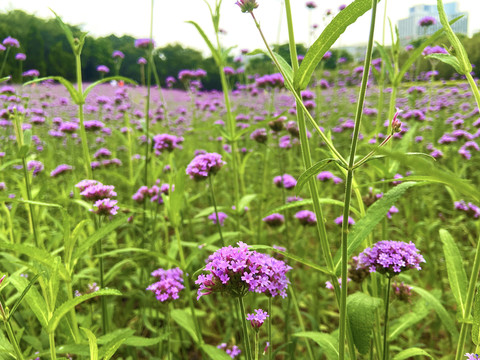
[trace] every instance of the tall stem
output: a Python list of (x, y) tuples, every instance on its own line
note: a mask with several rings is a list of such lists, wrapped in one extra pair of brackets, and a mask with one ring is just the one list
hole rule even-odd
[(478, 239), (477, 244), (473, 266), (470, 278), (468, 287), (466, 300), (465, 305), (465, 321), (462, 321), (459, 339), (458, 341), (456, 355), (455, 360), (459, 360), (464, 358), (464, 348), (467, 335), (468, 331), (468, 324), (466, 320), (469, 318), (472, 311), (472, 307), (475, 291), (477, 281), (480, 268), (480, 239)]
[(243, 335), (243, 340), (245, 355), (246, 360), (251, 360), (252, 358), (250, 343), (248, 336), (248, 332), (246, 316), (243, 299), (242, 295), (237, 298), (238, 300), (238, 305), (240, 309), (241, 315), (241, 319)]
[(272, 338), (272, 323), (273, 319), (272, 308), (272, 298), (270, 295), (268, 298), (268, 309), (267, 311), (269, 315), (267, 327), (268, 336), (268, 340), (269, 346), (268, 344), (267, 352), (268, 360), (272, 360), (272, 345), (273, 347)]
[(385, 301), (385, 314), (384, 325), (384, 329), (383, 356), (383, 360), (387, 360), (388, 358), (388, 325), (389, 303), (390, 292), (391, 282), (391, 277), (387, 275), (387, 285)]
[(10, 51), (10, 45), (9, 48), (8, 46), (4, 57), (2, 63), (0, 70), (0, 78), (2, 77), (4, 69), (8, 55)]
[(474, 95), (477, 105), (478, 108), (480, 108), (480, 93), (476, 83), (475, 82), (475, 81), (470, 73), (465, 74), (465, 75), (470, 86)]
[(10, 321), (4, 321), (7, 334), (8, 337), (11, 344), (14, 349), (17, 359), (18, 360), (23, 360), (24, 358), (17, 341), (10, 323), (8, 322)]
[(216, 201), (213, 184), (213, 176), (208, 176), (209, 180), (210, 187), (213, 205), (214, 207), (215, 216), (217, 229), (222, 243), (222, 246), (226, 246), (222, 233), (221, 226), (218, 214), (217, 208)]
[(341, 264), (341, 276), (342, 282), (340, 308), (339, 341), (339, 360), (345, 359), (345, 343), (347, 324), (347, 309), (346, 305), (347, 299), (348, 277), (347, 265), (348, 259), (348, 221), (352, 192), (353, 174), (354, 170), (353, 168), (360, 129), (367, 84), (371, 62), (375, 24), (377, 5), (377, 0), (372, 0), (372, 11), (368, 42), (365, 59), (362, 79), (359, 97), (357, 104), (355, 119), (355, 124), (350, 151), (346, 181), (342, 229), (341, 252), (342, 263)]
[[(102, 240), (97, 241), (97, 252), (99, 256), (99, 268), (100, 286), (101, 290), (105, 288), (104, 275), (104, 257), (102, 256), (103, 250), (102, 244)], [(99, 299), (101, 300), (102, 318), (102, 329), (104, 335), (108, 333), (108, 320), (107, 305), (104, 295)], [(101, 227), (101, 219), (99, 219), (98, 224), (98, 229), (102, 228)]]
[(49, 335), (49, 343), (51, 360), (56, 360), (56, 356), (55, 341), (55, 336), (54, 332), (50, 332)]

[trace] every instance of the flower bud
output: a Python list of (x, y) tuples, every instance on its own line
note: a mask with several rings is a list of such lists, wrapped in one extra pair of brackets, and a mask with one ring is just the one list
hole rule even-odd
[(242, 12), (245, 13), (249, 12), (250, 13), (255, 9), (259, 6), (258, 5), (256, 2), (256, 0), (239, 0), (235, 3), (239, 6), (240, 6)]

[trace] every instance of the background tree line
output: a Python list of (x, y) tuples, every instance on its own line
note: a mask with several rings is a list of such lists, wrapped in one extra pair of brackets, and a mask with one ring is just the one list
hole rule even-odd
[[(63, 32), (54, 19), (45, 20), (19, 10), (14, 10), (7, 13), (0, 14), (0, 40), (10, 36), (19, 40), (21, 48), (9, 53), (3, 74), (12, 74), (14, 82), (21, 82), (20, 72), (31, 69), (39, 70), (41, 76), (62, 76), (69, 80), (75, 80), (74, 56)], [(145, 56), (144, 50), (135, 48), (134, 43), (135, 38), (128, 36), (118, 37), (114, 35), (98, 38), (87, 36), (82, 54), (82, 69), (84, 81), (91, 82), (99, 79), (100, 75), (97, 71), (97, 66), (104, 65), (110, 68), (110, 75), (113, 75), (114, 61), (112, 54), (114, 50), (121, 50), (125, 55), (120, 70), (120, 75), (133, 79), (140, 83), (140, 66), (136, 63), (140, 57)], [(201, 81), (205, 89), (221, 89), (218, 71), (212, 57), (205, 57), (200, 51), (177, 44), (169, 44), (156, 50), (155, 62), (159, 76), (164, 87), (166, 77), (170, 76), (177, 77), (179, 70), (201, 68), (207, 71), (207, 77)], [(232, 55), (229, 59), (232, 68), (245, 68), (244, 74), (233, 77), (232, 82), (245, 79), (245, 74), (251, 75), (256, 74), (262, 75), (276, 71), (272, 63), (268, 57), (260, 55), (250, 57), (246, 60)], [(473, 64), (480, 66), (480, 32), (471, 38), (462, 39)], [(352, 56), (346, 51), (333, 49), (331, 57), (323, 63), (324, 69), (335, 70), (337, 66), (337, 60), (341, 57), (347, 58), (347, 63), (341, 67), (358, 65), (352, 63)], [(290, 63), (288, 45), (274, 45), (275, 50)], [(439, 65), (437, 69), (443, 78), (450, 78), (453, 72), (451, 67)], [(25, 53), (27, 57), (20, 67), (19, 61), (14, 59), (14, 55), (19, 52)], [(299, 55), (304, 55), (307, 49), (301, 44), (297, 44), (297, 51)], [(422, 61), (420, 70), (429, 70), (430, 65), (428, 61)], [(76, 26), (70, 26), (74, 34), (78, 34), (81, 30)], [(442, 39), (438, 44), (447, 43), (446, 39)], [(178, 82), (175, 87), (183, 87)], [(2, 62), (5, 51), (0, 57)]]

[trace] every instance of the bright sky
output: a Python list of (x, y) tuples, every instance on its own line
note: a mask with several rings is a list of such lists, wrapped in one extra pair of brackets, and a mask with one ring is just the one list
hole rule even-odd
[[(105, 36), (113, 33), (118, 36), (130, 35), (136, 38), (149, 37), (151, 0), (2, 0), (0, 6), (0, 12), (16, 9), (20, 9), (43, 18), (52, 18), (49, 7), (62, 17), (65, 22), (79, 26), (93, 36)], [(184, 22), (189, 20), (197, 22), (209, 36), (214, 37), (208, 9), (203, 0), (154, 0), (154, 13), (153, 36), (158, 46), (177, 42), (202, 51), (208, 55), (208, 49), (193, 26)], [(242, 47), (251, 50), (264, 47), (259, 34), (249, 14), (243, 14), (233, 0), (224, 0), (222, 4), (220, 27), (227, 32), (221, 36), (222, 44), (227, 47), (238, 46), (237, 54)], [(328, 8), (336, 15), (339, 5), (352, 2), (350, 0), (315, 0), (318, 7), (312, 11), (308, 11), (305, 6), (306, 0), (291, 0), (296, 40), (307, 45), (317, 37), (325, 25), (323, 16)], [(286, 43), (288, 38), (285, 16), (281, 12), (283, 0), (257, 0), (259, 7), (255, 11), (256, 18), (260, 23), (268, 42), (272, 44), (277, 42), (280, 28), (280, 43)], [(370, 17), (368, 12), (347, 30), (337, 42), (335, 46), (344, 46), (366, 44)], [(418, 4), (435, 4), (436, 0), (388, 0), (387, 15), (395, 25), (399, 19), (408, 17), (408, 8)], [(480, 0), (460, 0), (459, 5), (460, 11), (469, 12), (469, 35), (480, 30), (480, 25), (473, 20), (480, 15)], [(382, 35), (382, 24), (385, 0), (379, 3), (376, 33), (376, 40), (381, 41)], [(318, 24), (316, 35), (310, 39), (309, 34), (309, 25)], [(386, 43), (391, 36), (387, 32)], [(213, 4), (215, 0), (206, 0)]]

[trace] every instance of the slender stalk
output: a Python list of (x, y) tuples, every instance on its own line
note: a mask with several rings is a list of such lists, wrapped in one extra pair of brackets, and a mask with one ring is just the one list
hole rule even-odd
[(243, 335), (243, 340), (245, 355), (246, 360), (250, 360), (252, 359), (252, 355), (251, 351), (250, 342), (248, 338), (248, 332), (246, 316), (244, 305), (243, 298), (244, 297), (241, 296), (237, 297), (238, 301), (238, 305), (240, 309), (241, 315), (241, 319)]
[(24, 358), (17, 341), (10, 323), (8, 322), (10, 321), (6, 321), (4, 322), (8, 338), (15, 352), (17, 360), (23, 360)]
[(50, 350), (51, 360), (56, 360), (56, 356), (55, 341), (55, 336), (54, 332), (50, 332), (49, 335), (49, 344)]
[[(99, 256), (99, 266), (100, 284), (100, 288), (103, 289), (105, 288), (104, 275), (104, 258), (102, 255), (103, 251), (102, 244), (102, 240), (97, 241), (97, 252)], [(107, 305), (106, 300), (104, 296), (99, 299), (101, 300), (102, 318), (102, 329), (104, 335), (108, 333), (108, 320)], [(101, 219), (99, 219), (98, 224), (98, 229), (102, 228), (101, 227)]]
[[(83, 156), (85, 172), (87, 179), (93, 179), (92, 169), (90, 163), (90, 158), (87, 139), (86, 133), (84, 125), (84, 115), (83, 104), (85, 100), (83, 98), (80, 103), (77, 103), (78, 109), (78, 114), (80, 125), (80, 132), (82, 147)], [(81, 59), (80, 54), (76, 54), (75, 57), (76, 65), (76, 69), (77, 89), (80, 96), (82, 96), (83, 92), (82, 78)]]
[(391, 282), (391, 277), (387, 275), (387, 285), (385, 301), (385, 314), (384, 325), (384, 329), (383, 356), (383, 360), (387, 360), (388, 358), (388, 325), (389, 303), (390, 292)]
[[(303, 320), (298, 303), (296, 297), (295, 293), (292, 286), (291, 285), (288, 289), (290, 294), (290, 296), (292, 299), (292, 301), (299, 324), (302, 331), (303, 333), (305, 330), (305, 326)], [(308, 355), (310, 360), (314, 360), (315, 359), (309, 342), (308, 339), (305, 339), (305, 343), (307, 348)]]
[(2, 65), (0, 69), (0, 78), (2, 77), (3, 73), (7, 58), (9, 54), (10, 50), (10, 46), (8, 46), (4, 57), (2, 63)]
[(259, 359), (259, 332), (257, 331), (255, 332), (254, 343), (254, 359), (257, 360)]
[(365, 59), (361, 85), (355, 118), (355, 125), (352, 139), (346, 180), (344, 206), (342, 226), (341, 253), (342, 262), (341, 265), (341, 276), (342, 282), (340, 308), (339, 341), (339, 360), (345, 359), (345, 343), (347, 324), (347, 309), (346, 304), (347, 300), (348, 276), (347, 266), (348, 258), (348, 254), (347, 250), (348, 244), (348, 221), (352, 191), (353, 175), (354, 169), (353, 169), (361, 122), (368, 78), (370, 68), (373, 46), (373, 42), (377, 5), (377, 0), (372, 0), (372, 11), (368, 42)]
[[(75, 310), (74, 306), (69, 312), (70, 317), (71, 319), (73, 330), (74, 339), (75, 343), (79, 343), (81, 339), (80, 336), (77, 319)], [(72, 300), (73, 298), (73, 293), (72, 284), (71, 280), (67, 281), (66, 282), (66, 288), (68, 300)]]
[(474, 95), (477, 104), (477, 108), (478, 106), (480, 109), (480, 93), (477, 85), (475, 81), (470, 73), (465, 74), (465, 75), (470, 86)]
[(464, 348), (466, 339), (468, 332), (468, 323), (466, 320), (469, 318), (472, 311), (472, 307), (475, 291), (477, 281), (480, 268), (480, 239), (477, 240), (477, 244), (473, 266), (470, 278), (468, 287), (466, 300), (465, 305), (465, 315), (466, 319), (461, 323), (461, 328), (457, 348), (455, 360), (459, 360), (464, 358)]
[(268, 298), (268, 310), (267, 310), (269, 315), (267, 327), (268, 337), (268, 341), (269, 345), (267, 349), (267, 352), (268, 360), (272, 360), (272, 344), (273, 346), (272, 339), (272, 323), (273, 319), (272, 308), (272, 298), (270, 295)]
[(213, 176), (208, 176), (210, 187), (213, 205), (215, 214), (217, 230), (218, 230), (222, 244), (224, 247), (226, 246), (225, 241), (222, 234), (221, 226), (218, 214), (217, 208), (216, 201), (213, 184)]

